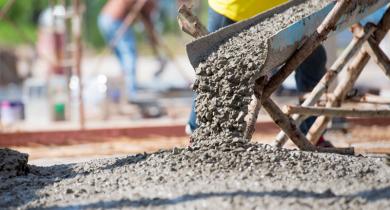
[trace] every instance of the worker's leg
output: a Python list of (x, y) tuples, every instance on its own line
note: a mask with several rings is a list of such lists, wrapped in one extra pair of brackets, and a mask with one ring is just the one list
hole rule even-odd
[[(302, 93), (307, 93), (312, 91), (312, 90), (317, 84), (321, 79), (326, 72), (326, 64), (327, 60), (326, 51), (322, 45), (316, 49), (299, 67), (296, 72), (295, 76), (297, 88), (298, 91)], [(301, 131), (306, 134), (314, 122), (317, 117), (310, 117), (302, 123), (300, 127)]]
[[(213, 32), (219, 29), (234, 23), (234, 21), (224, 16), (219, 14), (210, 8), (209, 7), (208, 16), (208, 30), (209, 32)], [(193, 132), (198, 126), (197, 127), (196, 119), (195, 102), (196, 94), (194, 94), (193, 98), (191, 111), (189, 120), (187, 125), (186, 132), (189, 133)]]
[[(137, 60), (136, 45), (135, 38), (132, 29), (128, 29), (118, 41), (114, 47), (114, 51), (116, 55), (120, 62), (122, 70), (124, 71), (125, 76), (125, 80), (127, 95), (128, 99), (135, 99), (137, 91), (136, 68), (136, 58)], [(99, 16), (98, 23), (99, 28), (103, 36), (107, 43), (110, 43), (114, 38), (118, 30), (122, 25), (122, 21), (115, 20), (110, 17), (103, 14)]]
[(127, 90), (127, 96), (129, 100), (135, 99), (137, 96), (137, 89), (136, 66), (136, 58), (137, 60), (136, 44), (135, 37), (132, 30), (128, 30), (124, 35), (118, 42), (117, 46), (115, 48), (116, 53), (119, 54), (119, 57), (121, 64), (123, 70), (125, 75), (125, 82)]

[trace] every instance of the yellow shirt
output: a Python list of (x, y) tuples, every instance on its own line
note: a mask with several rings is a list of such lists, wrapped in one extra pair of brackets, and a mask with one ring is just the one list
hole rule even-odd
[(234, 21), (239, 21), (247, 19), (252, 17), (260, 13), (268, 10), (279, 5), (284, 3), (289, 0), (208, 0), (210, 7), (215, 11), (220, 14), (225, 16)]

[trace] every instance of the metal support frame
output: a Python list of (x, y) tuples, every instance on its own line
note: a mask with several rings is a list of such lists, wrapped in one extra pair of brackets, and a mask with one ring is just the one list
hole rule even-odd
[[(348, 62), (356, 53), (363, 45), (372, 34), (375, 28), (373, 27), (366, 27), (366, 33), (361, 33), (361, 31), (357, 32), (354, 28), (355, 36), (351, 42), (327, 72), (302, 104), (302, 106), (314, 106), (321, 97), (326, 91), (330, 85), (332, 83), (336, 80), (337, 76), (342, 70)], [(287, 142), (288, 138), (282, 130), (277, 136), (274, 145), (278, 147), (281, 147)], [(306, 118), (306, 116), (295, 114), (291, 116), (296, 122), (299, 126)]]
[[(377, 27), (372, 24), (368, 24), (363, 28), (357, 24), (352, 27), (355, 37), (348, 47), (321, 80), (301, 106), (297, 107), (290, 106), (289, 112), (284, 114), (269, 97), (291, 72), (293, 72), (299, 65), (326, 37), (330, 30), (338, 20), (341, 14), (346, 11), (348, 2), (346, 1), (339, 1), (331, 12), (318, 29), (318, 33), (315, 34), (299, 49), (295, 53), (281, 70), (271, 78), (264, 90), (262, 101), (264, 107), (271, 117), (278, 125), (283, 130), (278, 135), (274, 144), (278, 147), (282, 147), (289, 137), (301, 150), (306, 150), (317, 143), (318, 139), (322, 135), (331, 116), (353, 116), (357, 117), (372, 116), (378, 116), (383, 117), (390, 116), (390, 110), (359, 110), (337, 109), (331, 107), (340, 106), (346, 95), (353, 86), (371, 56), (386, 74), (389, 75), (390, 69), (390, 62), (388, 58), (379, 47), (378, 45), (388, 30), (390, 10), (386, 13)], [(338, 84), (331, 99), (326, 105), (327, 108), (313, 107), (315, 104), (327, 90), (329, 85), (334, 81), (338, 74), (355, 54), (357, 55), (348, 68), (347, 75), (342, 82)], [(320, 116), (310, 130), (306, 137), (299, 131), (298, 126), (309, 115), (315, 115)], [(344, 154), (353, 154), (353, 149), (344, 149), (338, 150), (335, 148), (327, 151)], [(307, 141), (311, 141), (311, 146), (307, 146)], [(316, 151), (325, 151), (322, 147)], [(291, 118), (289, 115), (295, 113)]]
[[(298, 67), (327, 37), (334, 29), (341, 16), (349, 9), (350, 0), (339, 0), (314, 34), (295, 52), (281, 69), (267, 81), (262, 77), (255, 82), (254, 99), (250, 105), (247, 119), (248, 125), (245, 135), (246, 139), (251, 139), (254, 132), (254, 127), (261, 105), (263, 106), (273, 120), (282, 130), (277, 137), (275, 144), (278, 147), (282, 147), (286, 142), (290, 138), (299, 149), (307, 151), (327, 152), (351, 155), (355, 153), (353, 148), (322, 148), (314, 146), (324, 129), (330, 118), (322, 115), (348, 115), (352, 114), (351, 110), (345, 110), (341, 109), (335, 110), (331, 107), (340, 106), (346, 95), (353, 86), (371, 55), (389, 77), (390, 69), (390, 61), (380, 49), (378, 45), (383, 38), (390, 27), (390, 10), (388, 10), (377, 27), (372, 24), (368, 24), (363, 28), (357, 24), (352, 27), (354, 38), (347, 48), (306, 99), (301, 107), (292, 107), (295, 109), (303, 109), (284, 113), (270, 97), (273, 93), (291, 73), (295, 71)], [(184, 32), (188, 33), (194, 37), (199, 37), (207, 34), (204, 29), (200, 24), (198, 19), (194, 19), (192, 15), (188, 16), (185, 5), (179, 12), (179, 21)], [(349, 64), (346, 78), (339, 84), (333, 94), (334, 97), (326, 104), (326, 108), (312, 107), (320, 100), (322, 95), (326, 92), (330, 84), (335, 81), (337, 76), (352, 58), (354, 58), (351, 64)], [(310, 111), (309, 115), (321, 115), (306, 136), (299, 130), (299, 126), (302, 121), (306, 119), (306, 115)], [(358, 113), (353, 116), (380, 115), (385, 111), (386, 115), (390, 114), (387, 110), (356, 110)], [(290, 117), (291, 113), (301, 113), (303, 114), (295, 114)]]
[[(367, 52), (366, 48), (361, 48), (356, 56), (349, 65), (347, 69), (347, 74), (343, 80), (339, 83), (334, 92), (334, 97), (327, 103), (326, 107), (339, 107), (342, 103), (345, 98), (346, 94), (350, 91), (361, 73), (368, 62), (370, 58), (369, 52)], [(312, 143), (316, 143), (324, 131), (331, 118), (324, 116), (319, 116), (316, 121), (309, 131), (307, 137)], [(377, 44), (381, 42), (390, 28), (390, 10), (389, 8), (378, 25), (377, 28), (373, 34), (372, 39), (374, 39)]]
[[(270, 98), (271, 95), (293, 71), (295, 71), (300, 64), (325, 40), (330, 32), (334, 29), (342, 14), (346, 12), (349, 4), (349, 0), (339, 0), (335, 6), (318, 28), (316, 32), (310, 37), (308, 39), (301, 48), (297, 50), (281, 69), (272, 77), (265, 87), (263, 93), (262, 98), (258, 100), (261, 101), (265, 109), (274, 121), (300, 149), (312, 151), (316, 150), (315, 146), (311, 144), (301, 131), (293, 119), (283, 113), (280, 109)], [(326, 149), (330, 152), (345, 154), (353, 154), (353, 149), (341, 150)], [(320, 151), (318, 147), (316, 151)]]
[(296, 113), (307, 116), (318, 116), (341, 117), (381, 117), (385, 118), (386, 117), (390, 117), (390, 109), (366, 109), (344, 108), (337, 108), (333, 107), (327, 108), (310, 106), (306, 107), (300, 106), (286, 106), (284, 109), (284, 113), (288, 115), (290, 115)]

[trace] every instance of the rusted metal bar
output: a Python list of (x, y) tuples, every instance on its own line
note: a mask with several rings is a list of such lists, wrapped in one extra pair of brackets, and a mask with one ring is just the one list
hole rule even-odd
[(296, 70), (299, 66), (320, 44), (322, 42), (326, 39), (329, 33), (335, 29), (335, 26), (342, 15), (345, 13), (349, 6), (351, 0), (339, 0), (320, 26), (318, 28), (316, 32), (305, 42), (301, 48), (297, 50), (280, 70), (273, 76), (267, 84), (264, 90), (263, 97), (264, 101), (277, 89), (292, 72)]
[(282, 112), (276, 104), (271, 99), (267, 99), (263, 104), (264, 109), (266, 110), (274, 121), (280, 128), (284, 130), (291, 140), (296, 144), (298, 148), (304, 151), (314, 151), (328, 153), (334, 153), (346, 155), (354, 155), (354, 148), (328, 148), (316, 147), (308, 141), (308, 140), (304, 135), (299, 129), (293, 120)]
[(178, 17), (177, 17), (181, 30), (186, 33), (195, 38), (197, 38), (208, 34), (207, 30), (196, 16), (192, 15), (191, 8), (189, 8), (184, 4), (182, 4), (179, 9), (178, 12)]
[(369, 54), (373, 60), (383, 71), (390, 80), (390, 61), (386, 54), (385, 54), (379, 46), (379, 42), (378, 44), (374, 39), (370, 38), (367, 42), (366, 49)]
[(344, 108), (338, 108), (330, 107), (332, 108), (315, 107), (309, 106), (311, 107), (297, 106), (286, 106), (284, 110), (284, 113), (289, 115), (295, 113), (297, 113), (301, 115), (312, 116), (320, 116), (343, 117), (390, 117), (390, 109), (366, 109)]
[(357, 96), (350, 98), (345, 101), (350, 102), (360, 103), (377, 104), (385, 104), (383, 105), (389, 104), (390, 106), (390, 98), (386, 98), (378, 96), (372, 95), (363, 95), (361, 96)]
[(247, 126), (244, 138), (251, 140), (254, 132), (255, 132), (255, 127), (256, 123), (261, 107), (261, 98), (263, 90), (264, 87), (267, 81), (267, 77), (265, 76), (260, 78), (256, 81), (256, 83), (254, 89), (254, 95), (248, 109), (249, 109), (247, 122)]
[(79, 118), (80, 128), (83, 129), (85, 128), (85, 113), (84, 108), (83, 91), (82, 74), (81, 65), (83, 49), (82, 46), (82, 23), (81, 4), (80, 0), (73, 0), (73, 6), (74, 14), (72, 22), (72, 26), (73, 36), (75, 44), (76, 49), (74, 53), (75, 62), (75, 66), (74, 66), (78, 80), (78, 85), (79, 93), (78, 97), (79, 103)]
[[(345, 96), (352, 87), (361, 73), (364, 67), (367, 63), (369, 61), (369, 57), (363, 48), (359, 53), (354, 61), (352, 62), (347, 71), (347, 74), (339, 84), (334, 92), (334, 98), (329, 100), (325, 107), (336, 107), (340, 106)], [(319, 116), (309, 131), (307, 137), (313, 144), (317, 143), (319, 138), (325, 130), (331, 118), (327, 116)]]
[[(302, 104), (302, 106), (313, 106), (321, 97), (326, 91), (332, 82), (334, 82), (338, 75), (343, 69), (348, 62), (358, 51), (373, 33), (375, 29), (375, 27), (371, 25), (366, 25), (365, 29), (363, 34), (362, 31), (357, 31), (358, 28), (353, 28), (355, 35), (353, 39), (337, 60), (334, 63), (309, 95)], [(273, 144), (277, 147), (282, 147), (286, 143), (288, 139), (282, 130), (277, 136), (275, 141)], [(305, 120), (307, 116), (301, 116), (296, 114), (291, 117), (296, 121), (297, 125), (299, 125)]]
[(271, 100), (273, 99), (266, 99), (266, 100), (262, 102), (264, 109), (268, 112), (270, 116), (273, 120), (287, 135), (295, 144), (300, 149), (306, 151), (315, 151), (316, 149), (314, 145), (310, 143), (303, 133), (299, 130), (299, 128), (291, 118), (284, 114), (276, 104)]
[[(362, 48), (358, 54), (354, 59), (349, 66), (347, 70), (347, 74), (343, 80), (339, 84), (336, 88), (334, 92), (334, 98), (328, 102), (327, 107), (333, 107), (340, 106), (346, 95), (350, 90), (352, 88), (363, 69), (367, 64), (370, 58), (370, 56), (365, 49)], [(320, 116), (322, 117), (318, 117), (316, 121), (309, 131), (307, 137), (313, 144), (317, 143), (319, 138), (325, 130), (331, 118), (324, 116)], [(390, 9), (388, 9), (378, 25), (373, 37), (377, 43), (381, 42), (390, 28)]]
[[(357, 94), (359, 95), (351, 96), (347, 96), (344, 101), (347, 103), (355, 103), (378, 104), (378, 105), (383, 104), (383, 105), (390, 104), (390, 98), (382, 97), (377, 95), (369, 94)], [(317, 105), (319, 107), (325, 107), (326, 103), (330, 100), (328, 99), (334, 98), (334, 95), (331, 93), (326, 93), (314, 104)], [(300, 105), (303, 106), (312, 106), (310, 105)], [(304, 97), (304, 99), (302, 100), (304, 100), (308, 97)]]
[[(375, 95), (369, 94), (361, 94), (354, 96), (346, 97), (345, 102), (346, 103), (351, 103), (360, 104), (364, 103), (366, 104), (385, 105), (390, 105), (390, 98), (383, 97)], [(331, 93), (327, 94), (325, 94), (317, 101), (316, 106), (321, 107), (325, 107), (326, 103), (330, 100), (328, 99), (334, 98), (334, 95)], [(312, 106), (310, 105), (300, 105), (303, 106)], [(291, 116), (295, 116), (295, 113), (294, 115)]]

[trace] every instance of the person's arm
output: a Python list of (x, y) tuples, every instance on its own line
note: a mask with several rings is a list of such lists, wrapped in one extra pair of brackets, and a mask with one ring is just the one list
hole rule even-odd
[(179, 7), (178, 12), (178, 22), (181, 30), (186, 33), (195, 38), (197, 38), (208, 34), (208, 32), (206, 28), (201, 22), (198, 17), (197, 17), (192, 13), (193, 1), (191, 0), (178, 0), (177, 2)]

